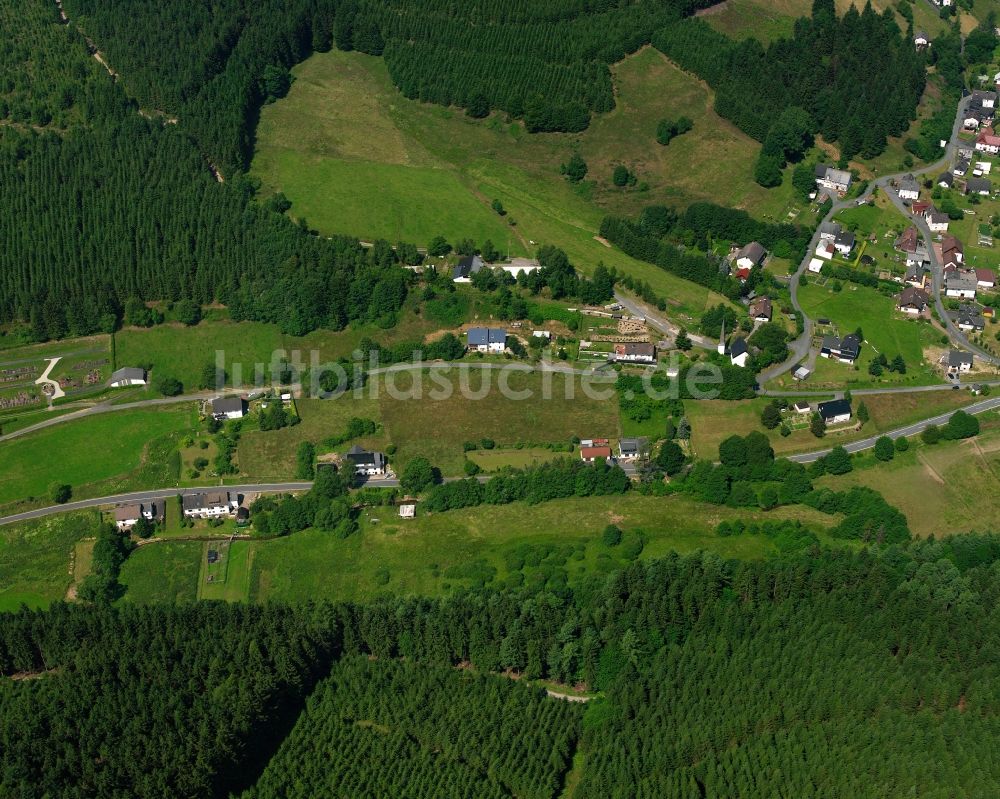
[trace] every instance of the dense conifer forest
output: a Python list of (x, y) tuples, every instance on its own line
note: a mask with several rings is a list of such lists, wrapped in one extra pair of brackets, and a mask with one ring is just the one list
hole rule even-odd
[[(971, 535), (852, 551), (811, 549), (759, 562), (724, 561), (708, 553), (636, 562), (620, 573), (552, 591), (468, 591), (443, 600), (385, 598), (372, 604), (259, 609), (210, 604), (184, 608), (56, 607), (0, 616), (0, 777), (0, 792), (8, 796), (220, 796), (244, 788), (249, 796), (344, 796), (459, 797), (467, 784), (480, 796), (557, 797), (574, 753), (580, 753), (576, 795), (588, 799), (650, 797), (990, 796), (999, 779), (1000, 537)], [(544, 697), (523, 682), (534, 677), (581, 683), (604, 694), (582, 708)], [(486, 675), (504, 671), (522, 678), (519, 684)], [(304, 701), (316, 678), (330, 676)]]

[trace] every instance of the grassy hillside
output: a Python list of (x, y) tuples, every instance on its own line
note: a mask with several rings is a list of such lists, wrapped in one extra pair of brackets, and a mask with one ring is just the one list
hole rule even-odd
[[(596, 119), (584, 133), (528, 135), (520, 123), (509, 123), (499, 113), (477, 122), (457, 110), (406, 100), (391, 85), (382, 59), (337, 51), (315, 55), (294, 69), (296, 80), (287, 98), (263, 108), (252, 170), (262, 180), (264, 193), (283, 191), (294, 204), (290, 213), (326, 233), (346, 231), (364, 238), (405, 238), (424, 245), (435, 235), (491, 241), (514, 254), (533, 251), (533, 242), (559, 244), (583, 271), (591, 271), (599, 260), (642, 277), (683, 309), (697, 314), (711, 300), (708, 291), (609, 249), (594, 238), (605, 212), (633, 213), (651, 203), (683, 206), (700, 199), (747, 208), (760, 217), (784, 218), (792, 206), (790, 185), (768, 192), (752, 182), (752, 165), (760, 145), (714, 114), (712, 93), (698, 80), (675, 67), (649, 47), (614, 67), (617, 109)], [(658, 119), (685, 114), (694, 119), (694, 130), (664, 148), (654, 142)], [(577, 149), (591, 168), (586, 180), (574, 188), (559, 174), (559, 167)], [(612, 186), (611, 174), (615, 163), (625, 163), (637, 174), (638, 186), (624, 190)], [(503, 219), (490, 209), (492, 199), (500, 199), (509, 214)]]

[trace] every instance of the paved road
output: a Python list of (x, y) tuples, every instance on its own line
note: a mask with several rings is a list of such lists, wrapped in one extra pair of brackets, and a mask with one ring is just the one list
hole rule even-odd
[[(917, 435), (930, 425), (942, 425), (946, 423), (954, 411), (949, 412), (875, 436), (842, 445), (848, 452), (855, 453), (873, 447), (882, 434), (894, 439), (901, 437)], [(962, 409), (971, 414), (979, 414), (992, 410), (1000, 408), (1000, 397), (991, 397)], [(810, 463), (828, 454), (832, 450), (828, 448), (823, 450), (797, 455), (787, 456), (789, 460), (804, 463)]]
[[(651, 325), (672, 336), (676, 336), (680, 332), (680, 327), (659, 314), (656, 310), (636, 299), (617, 291), (614, 295), (616, 301), (633, 315), (644, 317)], [(704, 349), (715, 350), (718, 342), (698, 334), (689, 331), (688, 335), (694, 346)]]
[[(840, 211), (852, 206), (869, 197), (876, 186), (883, 189), (906, 217), (910, 218), (909, 210), (902, 206), (897, 195), (890, 187), (890, 183), (908, 174), (912, 174), (916, 177), (927, 174), (937, 174), (950, 166), (959, 141), (958, 135), (962, 125), (962, 114), (968, 98), (962, 97), (958, 104), (951, 136), (942, 158), (931, 164), (915, 169), (883, 176), (871, 182), (864, 193), (857, 198), (835, 202), (828, 213), (819, 223), (810, 242), (809, 247), (796, 272), (792, 275), (789, 286), (792, 306), (804, 321), (804, 332), (799, 338), (789, 343), (790, 357), (785, 362), (773, 366), (758, 374), (758, 381), (761, 385), (790, 371), (807, 356), (811, 345), (813, 322), (801, 307), (798, 298), (798, 290), (801, 277), (805, 273), (819, 243), (819, 231), (822, 224), (829, 221)], [(939, 313), (954, 341), (982, 356), (991, 363), (997, 363), (995, 359), (969, 344), (966, 338), (951, 322), (944, 310), (940, 295), (941, 267), (933, 253), (930, 231), (922, 219), (913, 218), (931, 253), (934, 276), (934, 291)]]

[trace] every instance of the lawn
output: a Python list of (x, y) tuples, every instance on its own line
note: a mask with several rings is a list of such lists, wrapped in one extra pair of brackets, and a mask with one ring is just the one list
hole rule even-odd
[[(245, 601), (248, 595), (250, 570), (255, 544), (244, 539), (230, 542), (206, 543), (202, 552), (198, 588), (198, 598), (205, 600)], [(209, 564), (207, 555), (210, 548), (219, 553), (220, 559), (214, 564)], [(208, 581), (209, 573), (213, 579)]]
[(132, 552), (122, 569), (119, 580), (126, 590), (124, 601), (137, 604), (172, 603), (194, 601), (198, 597), (199, 577), (199, 564), (204, 544), (200, 542), (190, 541), (172, 541), (147, 544)]
[(149, 470), (151, 479), (162, 479), (164, 449), (160, 449), (154, 463), (147, 457), (151, 443), (191, 428), (195, 421), (194, 409), (187, 404), (148, 410), (132, 410), (98, 414), (44, 429), (0, 444), (0, 461), (5, 465), (0, 477), (0, 506), (34, 498), (47, 500), (49, 486), (54, 482), (72, 485), (75, 498), (100, 495), (102, 489), (124, 489), (136, 483), (140, 487), (158, 487), (145, 484), (143, 470)]
[[(845, 282), (840, 293), (832, 290), (832, 281), (824, 286), (814, 280), (799, 288), (799, 300), (806, 313), (814, 320), (825, 318), (830, 320), (842, 336), (861, 328), (866, 339), (860, 357), (854, 366), (819, 358), (816, 371), (805, 384), (805, 388), (820, 388), (847, 384), (852, 387), (904, 384), (921, 385), (941, 382), (941, 377), (924, 359), (925, 348), (939, 344), (941, 334), (928, 323), (906, 318), (895, 310), (895, 300), (871, 288)], [(868, 375), (868, 365), (877, 353), (883, 353), (890, 361), (899, 353), (906, 361), (907, 373), (902, 375), (886, 371), (879, 379)]]
[[(650, 47), (615, 66), (617, 107), (580, 134), (527, 135), (521, 123), (506, 123), (498, 113), (485, 120), (472, 120), (459, 111), (405, 99), (394, 89), (382, 59), (337, 51), (315, 55), (294, 69), (297, 79), (286, 99), (265, 107), (258, 130), (258, 149), (251, 168), (262, 180), (264, 193), (281, 189), (293, 203), (290, 214), (304, 217), (325, 233), (349, 231), (364, 238), (401, 236), (422, 245), (436, 235), (490, 239), (503, 251), (531, 252), (534, 242), (560, 245), (583, 272), (591, 272), (600, 260), (642, 278), (683, 311), (697, 316), (716, 295), (603, 245), (594, 238), (605, 212), (634, 213), (654, 201), (682, 205), (704, 199), (747, 208), (758, 214), (783, 218), (791, 201), (791, 184), (769, 192), (753, 182), (752, 164), (760, 145), (717, 116), (712, 109), (713, 97), (705, 85), (675, 67)], [(660, 117), (675, 116), (679, 108), (693, 118), (695, 130), (664, 148), (655, 143), (655, 127)], [(558, 166), (577, 148), (591, 167), (585, 183), (573, 188), (561, 177)], [(638, 174), (640, 185), (630, 190), (615, 189), (610, 180), (614, 163), (625, 162)], [(492, 199), (500, 199), (509, 214), (503, 219), (490, 209)]]
[(45, 607), (54, 601), (65, 599), (68, 588), (77, 576), (72, 568), (74, 550), (82, 539), (93, 535), (97, 516), (96, 512), (80, 512), (56, 516), (17, 525), (0, 526), (0, 611), (16, 610), (22, 603), (31, 607)]
[[(438, 514), (421, 514), (414, 520), (404, 522), (395, 517), (392, 507), (365, 511), (361, 533), (344, 540), (314, 530), (256, 545), (251, 581), (252, 600), (294, 602), (310, 599), (366, 600), (385, 592), (436, 596), (494, 575), (496, 580), (520, 585), (519, 571), (529, 584), (565, 579), (572, 583), (588, 575), (607, 573), (624, 564), (622, 550), (641, 527), (647, 537), (642, 557), (660, 557), (671, 551), (686, 553), (706, 548), (725, 557), (758, 558), (771, 551), (769, 540), (758, 537), (719, 538), (713, 531), (719, 520), (735, 518), (764, 518), (760, 512), (702, 505), (682, 497), (657, 498), (632, 495), (614, 498), (581, 498), (555, 501), (531, 507), (520, 504), (481, 507)], [(821, 529), (830, 525), (830, 517), (802, 508), (771, 512), (768, 519), (796, 517)], [(612, 521), (627, 532), (623, 546), (608, 549), (600, 540), (601, 530)]]
[[(395, 461), (398, 469), (414, 456), (426, 456), (447, 475), (461, 474), (464, 462), (463, 443), (488, 438), (501, 445), (555, 443), (568, 443), (573, 436), (582, 438), (601, 437), (616, 438), (620, 435), (617, 404), (612, 383), (594, 384), (590, 393), (603, 392), (598, 400), (586, 395), (579, 378), (549, 373), (511, 373), (507, 382), (511, 392), (501, 391), (499, 373), (492, 370), (471, 369), (455, 377), (442, 372), (418, 373), (424, 384), (421, 399), (395, 399), (387, 390), (380, 393), (381, 416), (389, 441), (397, 447)], [(413, 373), (399, 375), (397, 396), (406, 395), (413, 387)]]
[[(969, 392), (944, 389), (940, 391), (882, 395), (854, 396), (852, 404), (855, 410), (863, 401), (869, 410), (870, 420), (859, 430), (849, 427), (836, 432), (832, 430), (824, 439), (817, 439), (808, 429), (809, 416), (787, 412), (786, 417), (797, 424), (791, 435), (784, 437), (776, 430), (766, 430), (760, 422), (760, 412), (771, 400), (764, 398), (733, 402), (718, 400), (685, 401), (685, 413), (692, 426), (691, 446), (696, 457), (717, 460), (719, 443), (733, 434), (745, 435), (756, 430), (767, 435), (777, 456), (812, 451), (869, 437), (875, 434), (888, 431), (971, 404), (978, 399)], [(813, 403), (824, 398), (809, 398)]]
[(841, 490), (850, 485), (865, 485), (881, 492), (887, 500), (905, 513), (914, 534), (922, 537), (947, 533), (994, 532), (1000, 513), (1000, 429), (995, 412), (978, 417), (984, 424), (991, 420), (991, 428), (976, 438), (927, 446), (914, 439), (909, 451), (898, 455), (890, 464), (879, 464), (870, 456), (858, 464), (865, 466), (841, 477), (825, 477), (817, 484)]
[(480, 449), (467, 453), (468, 459), (474, 462), (485, 472), (494, 472), (504, 467), (522, 468), (550, 461), (559, 457), (577, 457), (573, 453), (565, 452), (556, 452), (551, 449), (526, 447), (522, 449), (510, 448), (494, 449), (490, 450)]

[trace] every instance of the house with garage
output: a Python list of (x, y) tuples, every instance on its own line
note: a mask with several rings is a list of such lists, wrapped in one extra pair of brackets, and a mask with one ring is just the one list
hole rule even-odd
[(996, 135), (992, 129), (984, 129), (979, 132), (975, 142), (975, 147), (976, 151), (992, 155), (1000, 154), (1000, 136)]
[(981, 289), (990, 289), (994, 288), (996, 283), (995, 274), (993, 270), (985, 268), (980, 268), (975, 270), (977, 281), (977, 287)]
[(919, 199), (920, 191), (920, 185), (912, 174), (908, 174), (900, 180), (898, 188), (898, 196), (905, 201), (915, 201)]
[(185, 517), (194, 518), (220, 518), (234, 515), (239, 505), (238, 495), (227, 491), (216, 491), (182, 495), (182, 509)]
[(368, 451), (355, 444), (345, 453), (345, 460), (353, 465), (355, 474), (366, 476), (383, 476), (387, 470), (387, 461), (385, 455), (380, 452)]
[(856, 361), (860, 353), (860, 341), (856, 334), (849, 334), (842, 339), (832, 335), (824, 336), (821, 346), (820, 355), (826, 358), (839, 361), (843, 363), (852, 364)]
[(933, 206), (924, 213), (924, 218), (931, 232), (938, 232), (942, 233), (947, 231), (949, 227), (950, 219), (948, 215), (938, 210)]
[(833, 425), (845, 423), (851, 419), (852, 415), (851, 405), (849, 401), (845, 399), (837, 399), (825, 402), (818, 403), (818, 413), (827, 425)]
[(240, 397), (234, 397), (230, 398), (218, 398), (211, 401), (211, 415), (218, 421), (237, 419), (243, 418), (246, 414), (248, 409), (247, 401)]
[(964, 304), (958, 310), (950, 312), (949, 316), (957, 327), (961, 330), (967, 332), (982, 332), (985, 328), (985, 320), (979, 307), (973, 304)]
[(110, 379), (110, 387), (145, 386), (147, 383), (147, 374), (144, 369), (136, 367), (123, 367), (113, 372)]
[(976, 273), (972, 270), (954, 269), (949, 272), (945, 278), (945, 286), (946, 296), (950, 298), (969, 299), (974, 299), (976, 295), (978, 284)]
[(163, 504), (160, 500), (152, 502), (136, 503), (123, 505), (116, 507), (114, 513), (115, 522), (118, 529), (124, 532), (132, 529), (141, 517), (151, 522), (158, 521), (163, 518)]
[(617, 362), (629, 363), (656, 364), (656, 346), (650, 343), (634, 342), (628, 343), (619, 343), (614, 346), (613, 360)]
[(730, 357), (732, 365), (746, 368), (750, 355), (746, 340), (742, 337), (737, 337), (732, 343), (730, 350)]
[(485, 261), (478, 255), (473, 255), (461, 257), (452, 271), (452, 276), (453, 282), (460, 283), (471, 283), (472, 277), (486, 267)]
[(500, 354), (504, 352), (506, 348), (507, 330), (500, 328), (492, 328), (476, 327), (467, 331), (467, 349), (474, 352)]
[(815, 181), (818, 187), (830, 191), (843, 195), (849, 190), (853, 177), (849, 171), (837, 169), (823, 164), (818, 164), (815, 169)]
[(983, 177), (969, 177), (966, 181), (964, 193), (967, 195), (975, 194), (981, 196), (989, 196), (992, 191), (992, 185), (990, 179)]
[(911, 286), (907, 286), (897, 297), (897, 302), (896, 306), (897, 310), (910, 315), (917, 316), (923, 314), (927, 310), (930, 305), (931, 301), (930, 295), (922, 289)]
[(974, 359), (972, 353), (954, 349), (949, 351), (947, 358), (947, 367), (949, 372), (958, 373), (967, 372), (971, 371), (974, 363)]
[(758, 322), (769, 322), (772, 318), (772, 302), (768, 296), (762, 296), (751, 301), (748, 309), (751, 320)]
[(763, 264), (766, 257), (766, 251), (762, 245), (753, 240), (738, 250), (735, 255), (733, 261), (738, 269), (752, 269)]
[(819, 258), (827, 261), (832, 260), (836, 252), (836, 248), (834, 242), (830, 240), (820, 241), (815, 252), (816, 256)]
[(586, 463), (594, 463), (599, 462), (610, 463), (612, 456), (612, 452), (610, 446), (602, 445), (601, 446), (581, 447), (580, 452), (581, 459)]

